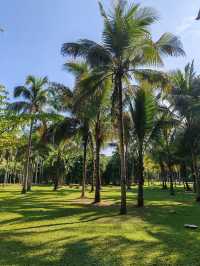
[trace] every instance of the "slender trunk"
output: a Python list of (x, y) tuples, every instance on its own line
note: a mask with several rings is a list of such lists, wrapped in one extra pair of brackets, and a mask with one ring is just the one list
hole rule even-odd
[(38, 184), (38, 158), (36, 161), (35, 174), (35, 184)]
[(4, 187), (7, 183), (8, 179), (8, 168), (9, 160), (7, 159), (6, 163), (6, 167), (4, 179), (3, 185)]
[(170, 163), (168, 166), (169, 172), (170, 186), (170, 195), (174, 196), (175, 194), (173, 180), (173, 173), (172, 168)]
[(16, 164), (16, 157), (15, 159), (14, 167), (13, 174), (13, 182), (15, 185), (16, 175), (17, 177), (16, 170), (16, 166), (17, 162)]
[(98, 203), (101, 201), (100, 192), (101, 183), (100, 176), (100, 114), (98, 114), (97, 119), (97, 121), (95, 131), (95, 144), (96, 148), (95, 157), (95, 171), (96, 169), (95, 178), (95, 201), (93, 202)]
[(186, 165), (183, 161), (183, 163), (181, 163), (180, 168), (180, 175), (183, 181), (186, 191), (191, 191), (191, 189), (188, 183), (187, 178), (187, 170)]
[(31, 162), (28, 164), (30, 165), (29, 170), (28, 184), (27, 188), (27, 192), (30, 192), (31, 190), (33, 179), (33, 166)]
[(87, 138), (85, 138), (84, 142), (83, 157), (83, 168), (82, 183), (82, 187), (81, 198), (84, 198), (85, 196), (85, 184), (86, 180), (87, 168), (86, 164), (87, 156)]
[(120, 153), (120, 157), (121, 183), (121, 201), (120, 214), (127, 214), (126, 192), (126, 175), (125, 160), (124, 141), (124, 136), (123, 117), (123, 108), (122, 89), (122, 77), (120, 72), (116, 77), (118, 93), (118, 108), (119, 106), (118, 115), (118, 125), (119, 141)]
[(30, 163), (31, 148), (32, 138), (33, 123), (34, 123), (33, 119), (31, 119), (30, 129), (29, 134), (28, 144), (27, 151), (27, 156), (26, 165), (25, 174), (23, 182), (22, 193), (25, 194), (27, 192), (28, 186), (29, 173)]
[(95, 158), (95, 153), (93, 140), (91, 135), (91, 141), (90, 139), (91, 144), (92, 156), (93, 170), (92, 176), (91, 179), (91, 191), (89, 192), (94, 192), (95, 177), (96, 170), (95, 167), (96, 169)]
[(139, 156), (138, 161), (139, 165), (138, 174), (139, 174), (138, 179), (139, 177), (138, 184), (138, 207), (144, 207), (144, 194), (143, 189), (144, 183), (144, 179), (143, 172), (144, 174), (143, 158), (143, 152), (142, 148), (143, 146), (144, 145), (140, 144), (139, 151)]
[(59, 168), (57, 168), (55, 180), (54, 178), (54, 189), (52, 190), (57, 191), (58, 190), (59, 182)]
[(41, 164), (41, 177), (40, 178), (42, 183), (43, 179), (44, 169), (44, 164), (42, 159)]
[(192, 158), (191, 168), (193, 183), (193, 190), (195, 194), (196, 192), (196, 179), (194, 165), (193, 160)]
[(196, 187), (196, 201), (199, 202), (200, 202), (200, 177), (198, 172), (197, 163), (197, 158), (194, 154), (192, 157), (193, 159), (194, 171), (195, 179), (196, 183), (195, 181)]
[(166, 174), (164, 165), (162, 161), (161, 160), (159, 164), (160, 164), (161, 173), (162, 183), (162, 189), (165, 190), (167, 189)]
[(125, 158), (126, 172), (127, 186), (127, 190), (131, 190), (131, 182), (132, 184), (131, 175), (129, 173), (129, 169), (128, 165), (129, 167), (128, 162), (128, 145), (126, 142), (125, 147)]

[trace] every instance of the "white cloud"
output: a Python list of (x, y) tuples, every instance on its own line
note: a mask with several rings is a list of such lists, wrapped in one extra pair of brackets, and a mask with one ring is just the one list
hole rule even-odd
[(191, 29), (194, 24), (196, 21), (194, 16), (190, 16), (190, 17), (185, 18), (182, 22), (176, 29), (176, 33), (179, 35), (180, 35)]

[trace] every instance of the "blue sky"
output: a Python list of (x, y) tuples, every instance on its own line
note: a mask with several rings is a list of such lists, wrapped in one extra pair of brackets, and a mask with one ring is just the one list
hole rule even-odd
[[(0, 34), (0, 83), (5, 85), (11, 94), (14, 86), (22, 84), (28, 74), (43, 76), (48, 76), (51, 81), (61, 82), (71, 87), (73, 86), (73, 78), (68, 74), (62, 70), (62, 64), (67, 60), (60, 55), (60, 50), (62, 43), (76, 40), (80, 38), (87, 38), (99, 41), (101, 36), (102, 25), (102, 21), (99, 14), (98, 5), (96, 0), (1, 0), (0, 17), (0, 26), (4, 28), (5, 32)], [(194, 18), (197, 14), (200, 7), (200, 0), (166, 0), (145, 0), (139, 1), (142, 5), (154, 7), (158, 12), (160, 16), (160, 20), (152, 29), (155, 39), (164, 32), (171, 32), (180, 36), (187, 54), (187, 58), (174, 58), (166, 59), (166, 70), (182, 67), (189, 61), (195, 58), (197, 72), (200, 71), (200, 22), (196, 22)], [(103, 3), (108, 7), (111, 0), (104, 0)]]

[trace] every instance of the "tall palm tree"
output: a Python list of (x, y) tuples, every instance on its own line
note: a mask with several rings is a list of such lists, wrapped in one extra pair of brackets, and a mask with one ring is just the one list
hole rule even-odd
[(158, 129), (159, 125), (157, 117), (157, 104), (156, 99), (151, 91), (146, 88), (140, 87), (134, 94), (132, 98), (128, 98), (129, 102), (130, 110), (133, 126), (133, 130), (136, 140), (136, 145), (138, 157), (137, 171), (138, 177), (138, 207), (143, 207), (144, 205), (143, 187), (144, 183), (144, 153), (152, 140), (155, 134)]
[(65, 64), (64, 68), (72, 73), (75, 77), (75, 87), (73, 91), (61, 84), (55, 83), (51, 84), (51, 90), (53, 97), (54, 105), (56, 110), (68, 112), (68, 114), (63, 121), (58, 122), (57, 125), (53, 125), (53, 134), (55, 134), (57, 141), (65, 139), (77, 135), (81, 140), (81, 144), (83, 148), (83, 165), (82, 182), (81, 180), (82, 186), (81, 197), (84, 198), (85, 196), (85, 185), (87, 173), (87, 151), (90, 138), (90, 123), (91, 111), (87, 103), (85, 105), (77, 103), (76, 99), (79, 98), (80, 91), (79, 82), (83, 76), (87, 74), (87, 64), (83, 62), (76, 63), (72, 62)]
[(199, 101), (200, 93), (200, 78), (196, 74), (194, 70), (194, 61), (191, 63), (187, 64), (184, 71), (178, 70), (172, 74), (173, 89), (169, 99), (174, 109), (177, 113), (179, 117), (182, 122), (182, 125), (185, 130), (185, 139), (187, 136), (188, 140), (185, 142), (190, 144), (188, 146), (192, 160), (192, 166), (191, 166), (193, 174), (194, 182), (194, 187), (197, 193), (197, 201), (200, 201), (200, 178), (198, 173), (197, 164), (198, 146), (198, 142), (200, 137), (198, 127), (199, 129), (199, 123), (200, 119), (199, 115), (200, 107), (200, 99)]
[(132, 179), (131, 178), (131, 174), (129, 172), (128, 162), (129, 160), (129, 148), (132, 138), (132, 126), (131, 117), (129, 113), (130, 112), (124, 112), (123, 116), (124, 124), (124, 136), (125, 150), (125, 154), (126, 170), (127, 186), (127, 190), (130, 190), (131, 188)]
[(91, 106), (88, 101), (83, 102), (85, 103), (81, 103), (76, 99), (80, 99), (82, 93), (81, 89), (80, 82), (83, 78), (83, 77), (87, 76), (89, 71), (88, 66), (86, 62), (69, 62), (64, 65), (64, 66), (66, 70), (67, 70), (74, 75), (76, 80), (75, 84), (75, 88), (73, 93), (72, 106), (72, 115), (73, 115), (80, 121), (79, 134), (81, 135), (83, 148), (83, 165), (82, 186), (82, 190), (81, 197), (84, 198), (85, 196), (85, 185), (87, 173), (87, 151), (90, 138), (90, 124), (92, 113), (92, 109), (90, 108)]
[(91, 111), (86, 113), (90, 121), (91, 141), (93, 145), (94, 155), (94, 166), (95, 188), (95, 197), (94, 202), (96, 203), (100, 202), (101, 197), (100, 196), (100, 187), (101, 183), (100, 170), (100, 153), (102, 146), (108, 139), (111, 135), (111, 127), (110, 104), (110, 85), (111, 85), (108, 81), (104, 81), (98, 84), (99, 89), (94, 91), (90, 88), (94, 85), (88, 83), (86, 87), (84, 81), (85, 76), (77, 82), (78, 87), (75, 100), (75, 106), (78, 105), (88, 106), (86, 107)]
[[(63, 55), (85, 58), (92, 67), (92, 72), (90, 79), (99, 80), (99, 83), (106, 79), (110, 79), (114, 82), (112, 87), (113, 97), (117, 103), (118, 109), (118, 131), (120, 147), (121, 175), (121, 203), (120, 214), (127, 214), (126, 199), (126, 179), (125, 160), (124, 139), (123, 116), (123, 103), (122, 99), (123, 89), (123, 82), (131, 75), (135, 77), (139, 77), (150, 81), (155, 80), (159, 83), (164, 82), (164, 77), (160, 72), (147, 69), (143, 66), (150, 65), (163, 65), (162, 55), (177, 56), (184, 54), (180, 41), (172, 34), (166, 33), (156, 42), (153, 41), (149, 28), (158, 18), (153, 9), (147, 8), (140, 8), (138, 4), (133, 4), (129, 7), (126, 1), (117, 0), (112, 12), (108, 15), (100, 2), (99, 5), (100, 11), (104, 21), (104, 28), (102, 36), (102, 42), (99, 44), (90, 40), (84, 39), (74, 43), (67, 43), (63, 44), (62, 51)], [(94, 88), (98, 88), (96, 83)]]
[(109, 140), (112, 134), (111, 127), (111, 120), (107, 108), (103, 108), (103, 106), (98, 106), (96, 112), (96, 117), (94, 120), (94, 129), (95, 149), (95, 196), (94, 203), (97, 203), (101, 201), (101, 197), (100, 192), (101, 185), (100, 166), (100, 153), (102, 146), (105, 142)]
[(14, 97), (17, 98), (21, 98), (23, 99), (12, 103), (10, 107), (13, 110), (20, 114), (27, 114), (30, 119), (29, 134), (28, 138), (27, 153), (25, 170), (25, 174), (24, 178), (23, 183), (22, 193), (26, 193), (30, 188), (31, 184), (29, 183), (31, 182), (30, 177), (30, 160), (31, 152), (32, 136), (34, 124), (36, 123), (37, 119), (37, 115), (41, 114), (43, 111), (44, 106), (48, 103), (47, 102), (48, 96), (47, 98), (48, 91), (47, 87), (48, 81), (47, 77), (42, 78), (38, 78), (31, 75), (29, 76), (28, 76), (24, 85), (15, 87), (14, 92)]

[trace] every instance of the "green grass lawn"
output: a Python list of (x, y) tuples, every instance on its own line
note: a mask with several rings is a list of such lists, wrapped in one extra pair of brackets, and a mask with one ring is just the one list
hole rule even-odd
[(200, 226), (200, 206), (193, 199), (195, 195), (184, 193), (180, 188), (175, 197), (169, 196), (169, 191), (161, 191), (159, 187), (145, 188), (146, 207), (142, 210), (135, 208), (136, 190), (128, 193), (128, 204), (129, 216), (118, 216), (119, 207), (120, 188), (103, 188), (102, 194), (103, 198), (102, 206), (91, 205), (93, 194), (87, 193), (88, 199), (81, 201), (79, 197), (81, 192), (77, 189), (64, 188), (57, 192), (53, 192), (51, 187), (34, 187), (32, 192), (27, 195), (20, 195), (20, 186), (8, 186), (0, 189), (0, 266), (14, 265), (27, 266), (31, 265), (82, 266), (105, 265), (109, 266), (116, 265), (135, 265), (139, 266), (146, 265), (175, 265), (200, 266), (200, 230), (194, 231), (184, 228), (184, 223), (192, 223)]

